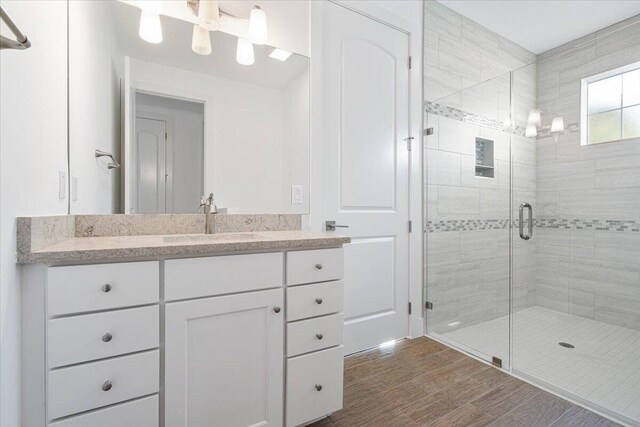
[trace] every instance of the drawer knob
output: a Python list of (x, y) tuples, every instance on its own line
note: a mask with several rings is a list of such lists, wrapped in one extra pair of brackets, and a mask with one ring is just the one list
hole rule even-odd
[(103, 383), (102, 388), (103, 391), (109, 391), (112, 387), (112, 382), (109, 380), (108, 380)]
[(317, 391), (321, 391), (323, 387), (322, 386), (322, 385), (317, 384), (316, 383), (315, 388)]
[(112, 286), (109, 284), (104, 284), (101, 288), (102, 291), (106, 293), (110, 292), (112, 290)]
[(110, 342), (112, 339), (113, 338), (111, 333), (105, 333), (102, 337), (102, 341), (106, 343), (106, 342)]
[(322, 264), (315, 264), (315, 268), (318, 270), (322, 270), (323, 267)]
[(281, 310), (281, 308), (277, 306), (276, 305), (273, 309), (275, 313), (279, 313)]
[(322, 333), (318, 333), (317, 332), (316, 337), (318, 340), (322, 340), (323, 339), (323, 335)]
[(317, 304), (322, 304), (323, 301), (322, 298), (316, 298), (315, 301)]

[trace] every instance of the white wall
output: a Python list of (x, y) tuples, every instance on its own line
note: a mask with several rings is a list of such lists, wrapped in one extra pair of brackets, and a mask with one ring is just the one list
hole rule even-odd
[[(309, 213), (309, 176), (310, 172), (309, 159), (309, 122), (310, 118), (309, 101), (309, 72), (302, 72), (283, 89), (283, 163), (284, 167), (283, 174), (283, 188), (282, 207), (284, 212), (291, 213)], [(291, 205), (291, 185), (303, 185), (303, 194), (302, 203), (297, 205)]]
[[(66, 2), (53, 1), (2, 1), (2, 7), (32, 42), (32, 47), (26, 51), (0, 50), (0, 349), (0, 426), (20, 426), (20, 305), (21, 301), (20, 270), (16, 265), (15, 218), (21, 215), (67, 214), (67, 200), (58, 200), (58, 170), (67, 171), (67, 89)], [(3, 26), (2, 34), (11, 34)]]
[(131, 64), (132, 85), (136, 88), (205, 102), (205, 193), (214, 192), (218, 207), (228, 208), (230, 212), (273, 213), (282, 212), (283, 140), (282, 116), (283, 98), (281, 90), (184, 70), (132, 59)]
[(70, 166), (71, 174), (78, 179), (78, 199), (71, 201), (70, 209), (72, 214), (100, 214), (120, 212), (120, 184), (118, 170), (108, 170), (107, 163), (111, 161), (105, 157), (97, 159), (94, 154), (96, 149), (112, 153), (119, 159), (120, 145), (120, 78), (122, 77), (123, 65), (115, 36), (110, 2), (70, 1), (69, 6), (69, 31), (72, 36), (69, 40), (69, 120)]

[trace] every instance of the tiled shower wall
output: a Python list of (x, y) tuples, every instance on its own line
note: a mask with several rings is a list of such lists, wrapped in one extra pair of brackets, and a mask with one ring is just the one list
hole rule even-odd
[[(509, 238), (510, 183), (509, 159), (512, 154), (516, 162), (513, 186), (517, 195), (535, 203), (535, 140), (518, 135), (510, 135), (504, 123), (510, 115), (511, 95), (515, 106), (515, 122), (517, 133), (521, 133), (528, 111), (535, 106), (535, 64), (518, 74), (511, 93), (510, 71), (535, 61), (535, 55), (434, 1), (427, 1), (425, 8), (425, 126), (434, 128), (434, 134), (425, 138), (426, 240), (427, 261), (425, 265), (428, 288), (426, 295), (435, 308), (428, 311), (428, 331), (442, 333), (507, 314), (509, 303)], [(534, 254), (534, 245), (519, 245), (515, 249), (518, 273), (514, 289), (516, 307), (532, 306), (535, 301), (534, 265), (526, 260)], [(494, 140), (495, 160), (495, 178), (479, 178), (475, 176), (475, 136)], [(509, 144), (510, 136), (513, 140), (511, 154)]]
[(579, 128), (581, 79), (640, 60), (640, 15), (539, 55), (537, 66), (537, 94), (538, 104), (543, 113), (543, 126), (549, 127), (552, 116), (563, 115), (567, 131), (557, 137), (540, 135), (537, 141), (537, 208), (538, 226), (536, 230), (536, 304), (557, 310), (613, 324), (640, 329), (640, 139), (581, 146)]

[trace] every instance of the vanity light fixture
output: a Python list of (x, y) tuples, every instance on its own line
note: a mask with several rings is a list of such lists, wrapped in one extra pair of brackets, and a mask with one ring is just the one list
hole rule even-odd
[(160, 14), (162, 10), (162, 1), (147, 1), (145, 4), (145, 8), (141, 9), (139, 28), (139, 36), (144, 40), (150, 43), (157, 44), (162, 42), (163, 38), (160, 18)]
[(269, 57), (279, 60), (284, 62), (285, 61), (292, 55), (292, 53), (281, 49), (276, 48), (275, 47), (269, 55)]
[(255, 5), (250, 13), (249, 23), (248, 38), (251, 43), (258, 45), (262, 45), (267, 43), (267, 28), (266, 15), (264, 11), (259, 6)]
[(208, 30), (202, 27), (198, 24), (194, 24), (192, 38), (192, 50), (196, 53), (202, 55), (208, 55), (212, 52), (210, 34)]
[(216, 31), (220, 29), (220, 11), (218, 3), (216, 0), (200, 0), (199, 3), (197, 18), (198, 18), (198, 25), (204, 29), (211, 31)]
[(563, 118), (562, 116), (558, 116), (553, 118), (551, 126), (551, 132), (560, 132), (564, 131), (564, 123)]
[(251, 65), (255, 62), (254, 55), (253, 44), (249, 40), (239, 37), (238, 39), (236, 57), (237, 62), (242, 65)]

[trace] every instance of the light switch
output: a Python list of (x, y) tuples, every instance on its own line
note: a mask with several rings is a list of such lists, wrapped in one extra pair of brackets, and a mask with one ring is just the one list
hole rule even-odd
[(291, 204), (297, 205), (301, 205), (303, 200), (303, 186), (301, 185), (292, 185), (291, 188)]
[(59, 199), (64, 200), (62, 199), (66, 199), (67, 195), (67, 176), (66, 172), (62, 171), (59, 171), (58, 182), (59, 180)]

